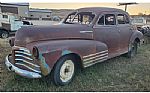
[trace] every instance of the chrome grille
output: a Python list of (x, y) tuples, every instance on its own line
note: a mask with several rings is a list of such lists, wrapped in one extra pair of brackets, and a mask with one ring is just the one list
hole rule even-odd
[(32, 71), (39, 73), (41, 73), (40, 68), (40, 66), (34, 62), (33, 57), (32, 59), (32, 55), (29, 50), (25, 48), (20, 47), (15, 50), (14, 51), (15, 55), (14, 53), (15, 60), (15, 64), (21, 66), (22, 66)]

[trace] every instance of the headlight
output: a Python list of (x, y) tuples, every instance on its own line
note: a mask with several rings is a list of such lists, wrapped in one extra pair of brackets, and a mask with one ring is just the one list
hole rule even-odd
[(39, 53), (38, 48), (34, 46), (32, 52), (33, 56), (38, 59), (39, 55)]

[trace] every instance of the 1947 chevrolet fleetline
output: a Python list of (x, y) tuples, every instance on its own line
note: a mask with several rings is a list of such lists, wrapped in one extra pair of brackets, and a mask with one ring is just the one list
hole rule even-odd
[(77, 69), (88, 67), (99, 62), (102, 62), (106, 60), (126, 53), (129, 57), (133, 57), (137, 52), (137, 48), (141, 41), (143, 43), (143, 36), (141, 32), (137, 31), (135, 27), (131, 25), (130, 18), (128, 13), (122, 10), (113, 8), (95, 7), (90, 7), (88, 8), (84, 8), (78, 9), (68, 15), (60, 24), (47, 26), (34, 26), (24, 27), (20, 29), (16, 32), (15, 38), (10, 39), (9, 43), (12, 47), (12, 54), (7, 55), (5, 63), (9, 71), (13, 71), (18, 74), (25, 77), (30, 78), (40, 78), (44, 76), (50, 75), (56, 85), (65, 85), (71, 82), (74, 76)]

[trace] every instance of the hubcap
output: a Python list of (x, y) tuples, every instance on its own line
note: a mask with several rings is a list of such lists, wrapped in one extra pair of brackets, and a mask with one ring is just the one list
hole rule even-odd
[(2, 38), (7, 38), (8, 36), (8, 34), (4, 33), (2, 33)]
[(71, 79), (74, 73), (74, 62), (73, 64), (72, 60), (66, 60), (62, 66), (60, 70), (60, 79), (64, 82), (66, 82)]

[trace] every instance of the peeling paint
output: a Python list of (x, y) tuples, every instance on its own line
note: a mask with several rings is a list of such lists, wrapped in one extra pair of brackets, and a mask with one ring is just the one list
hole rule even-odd
[(42, 74), (44, 75), (48, 75), (49, 74), (51, 70), (49, 66), (47, 64), (44, 57), (43, 58), (42, 54), (39, 54), (39, 59), (40, 63), (39, 63), (41, 70)]

